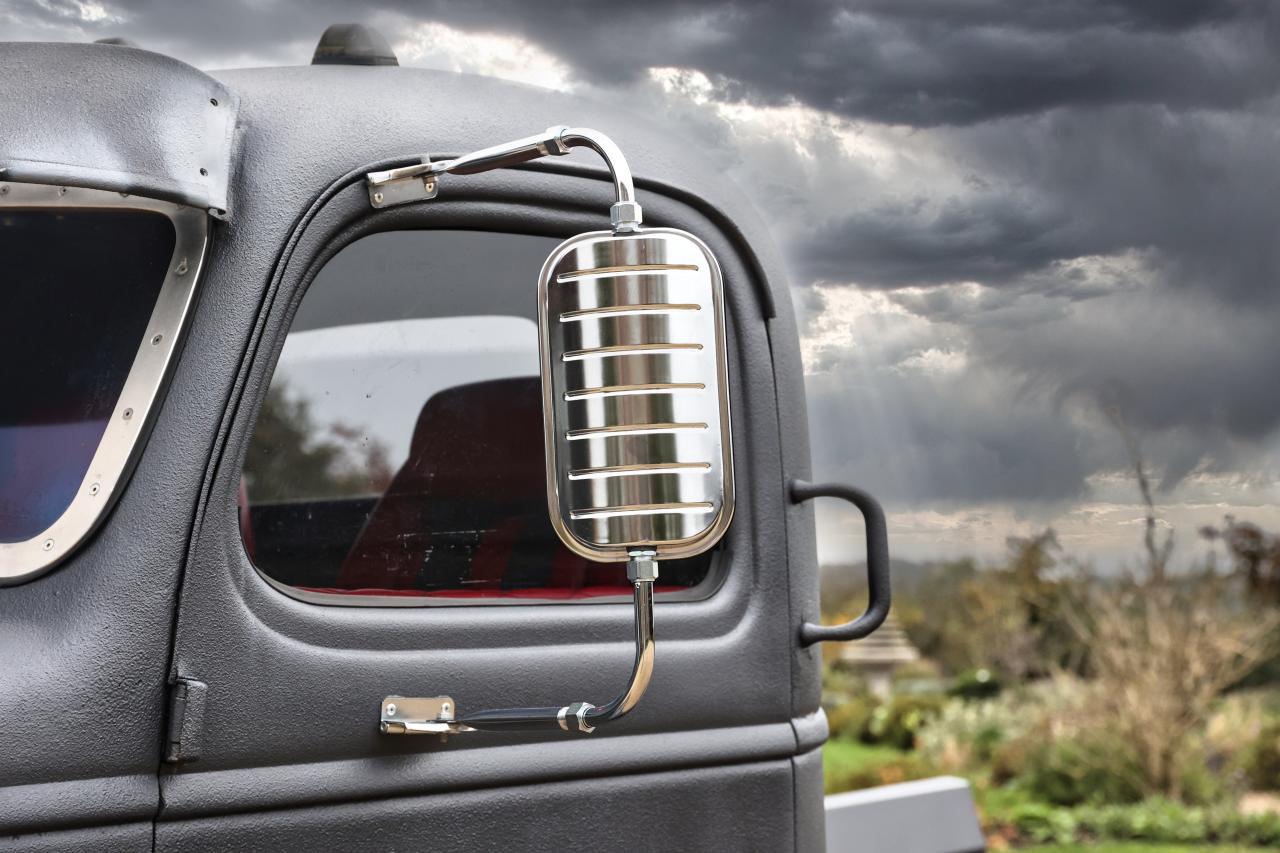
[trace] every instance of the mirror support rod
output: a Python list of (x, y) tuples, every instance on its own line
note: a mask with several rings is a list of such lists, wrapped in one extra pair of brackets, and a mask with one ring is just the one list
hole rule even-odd
[(633, 668), (627, 689), (605, 705), (597, 706), (587, 702), (575, 702), (561, 707), (521, 708), (488, 710), (462, 716), (458, 722), (462, 725), (476, 730), (513, 731), (552, 728), (589, 734), (598, 726), (623, 717), (635, 707), (647, 689), (653, 674), (655, 651), (653, 624), (653, 585), (658, 575), (658, 561), (654, 551), (633, 551), (627, 563), (628, 578), (633, 587), (636, 644)]
[(641, 207), (635, 200), (634, 182), (625, 158), (615, 143), (605, 135), (592, 129), (555, 126), (542, 133), (480, 150), (452, 159), (432, 162), (425, 156), (419, 164), (368, 173), (366, 177), (372, 206), (379, 208), (434, 198), (437, 193), (437, 178), (444, 174), (470, 175), (512, 166), (546, 156), (565, 156), (575, 147), (590, 148), (600, 155), (609, 169), (616, 199), (609, 212), (614, 231), (619, 233), (637, 231), (643, 218)]
[(456, 703), (448, 696), (431, 699), (408, 699), (396, 696), (387, 697), (382, 703), (381, 732), (389, 734), (438, 734), (442, 736), (477, 730), (514, 732), (553, 729), (590, 734), (599, 726), (621, 718), (633, 709), (645, 693), (652, 677), (656, 650), (653, 626), (653, 586), (658, 576), (657, 552), (650, 550), (635, 550), (630, 553), (627, 565), (628, 579), (632, 583), (635, 620), (635, 657), (631, 676), (626, 689), (610, 702), (600, 706), (581, 701), (558, 707), (537, 707), (487, 710), (456, 717)]

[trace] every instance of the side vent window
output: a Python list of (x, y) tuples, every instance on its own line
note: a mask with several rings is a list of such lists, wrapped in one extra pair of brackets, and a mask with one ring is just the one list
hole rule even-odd
[[(550, 523), (547, 506), (534, 282), (530, 277), (559, 241), (550, 238), (483, 232), (401, 231), (370, 235), (345, 248), (323, 268), (302, 299), (264, 399), (245, 459), (240, 495), (242, 536), (250, 559), (265, 576), (298, 597), (331, 603), (366, 604), (473, 603), (484, 600), (560, 601), (631, 595), (620, 565), (590, 562), (562, 546)], [(664, 562), (658, 590), (692, 595), (709, 578), (712, 556)]]
[(73, 552), (105, 514), (141, 448), (150, 411), (158, 395), (199, 274), (207, 233), (205, 212), (114, 192), (0, 181), (0, 256), (5, 264), (0, 283), (0, 515), (0, 585), (33, 578)]

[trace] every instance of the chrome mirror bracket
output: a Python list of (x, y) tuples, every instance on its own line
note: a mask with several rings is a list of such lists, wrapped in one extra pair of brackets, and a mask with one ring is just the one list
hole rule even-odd
[(723, 536), (733, 515), (733, 477), (721, 268), (707, 246), (689, 233), (669, 228), (641, 229), (643, 215), (625, 157), (609, 138), (595, 130), (557, 126), (538, 134), (448, 160), (420, 162), (365, 175), (371, 205), (377, 209), (435, 197), (443, 174), (470, 175), (586, 147), (600, 155), (609, 169), (616, 198), (610, 209), (611, 230), (578, 235), (562, 243), (547, 260), (538, 278), (539, 341), (549, 510), (552, 524), (562, 542), (577, 555), (600, 562), (626, 562), (634, 605), (635, 657), (627, 689), (604, 706), (580, 701), (561, 706), (486, 710), (462, 715), (451, 698), (383, 700), (380, 729), (385, 734), (452, 734), (477, 730), (518, 732), (557, 729), (588, 734), (632, 711), (652, 680), (655, 656), (653, 604), (660, 559), (691, 557), (710, 548)]
[(614, 232), (623, 233), (638, 230), (643, 219), (642, 209), (635, 200), (634, 183), (625, 159), (620, 150), (607, 136), (591, 129), (554, 126), (541, 133), (477, 151), (457, 158), (433, 162), (426, 156), (418, 163), (392, 169), (366, 173), (366, 183), (371, 205), (378, 209), (435, 198), (438, 192), (438, 177), (447, 173), (469, 175), (514, 165), (547, 156), (564, 156), (576, 147), (590, 148), (600, 155), (609, 169), (614, 186), (616, 201), (609, 212)]
[(382, 700), (380, 730), (383, 734), (438, 734), (444, 740), (451, 734), (480, 730), (501, 731), (520, 731), (553, 728), (590, 734), (600, 725), (620, 718), (634, 708), (646, 691), (652, 678), (656, 648), (653, 627), (653, 585), (658, 576), (658, 561), (654, 550), (636, 550), (627, 562), (628, 577), (632, 584), (635, 616), (636, 647), (633, 668), (627, 687), (619, 696), (602, 706), (582, 701), (558, 707), (504, 709), (483, 711), (471, 715), (457, 716), (457, 705), (451, 697), (418, 698), (390, 696)]

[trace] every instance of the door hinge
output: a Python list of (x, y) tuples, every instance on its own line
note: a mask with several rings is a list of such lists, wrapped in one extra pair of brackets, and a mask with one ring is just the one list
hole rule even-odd
[(203, 682), (181, 676), (170, 688), (168, 727), (164, 751), (164, 761), (170, 763), (188, 762), (198, 760), (201, 752), (207, 685)]

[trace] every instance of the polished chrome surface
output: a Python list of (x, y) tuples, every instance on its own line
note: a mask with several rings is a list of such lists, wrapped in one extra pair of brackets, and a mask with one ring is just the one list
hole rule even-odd
[(177, 349), (201, 271), (208, 239), (208, 214), (203, 210), (121, 193), (64, 186), (0, 181), (0, 212), (7, 208), (46, 208), (79, 209), (125, 208), (154, 211), (169, 217), (175, 229), (174, 249), (162, 287), (110, 420), (75, 497), (60, 517), (44, 531), (22, 542), (0, 543), (0, 586), (17, 583), (39, 575), (63, 560), (90, 534), (114, 499), (141, 447), (138, 440), (148, 427), (153, 407)]
[(367, 173), (366, 178), (371, 204), (378, 208), (434, 198), (436, 194), (436, 176), (447, 174), (469, 175), (511, 166), (546, 156), (564, 156), (577, 147), (590, 148), (602, 157), (610, 172), (616, 199), (610, 210), (611, 224), (616, 232), (637, 231), (643, 219), (642, 209), (635, 199), (634, 182), (625, 158), (618, 147), (607, 136), (592, 129), (554, 126), (542, 133), (483, 149), (452, 159), (433, 162), (424, 157), (421, 163)]
[[(632, 710), (646, 691), (653, 676), (656, 651), (653, 623), (653, 580), (633, 580), (636, 641), (636, 652), (633, 670), (627, 689), (609, 712), (609, 719), (620, 717)], [(656, 561), (649, 560), (653, 565), (656, 579)]]
[(583, 556), (602, 561), (624, 560), (635, 548), (653, 548), (660, 559), (691, 556), (713, 545), (728, 525), (734, 506), (721, 273), (707, 247), (690, 234), (666, 228), (622, 233), (599, 232), (577, 236), (558, 247), (543, 267), (538, 290), (549, 506), (554, 527), (568, 546)]
[(652, 550), (634, 553), (628, 564), (628, 575), (632, 580), (635, 621), (635, 655), (632, 672), (625, 691), (606, 704), (599, 706), (586, 702), (577, 702), (557, 708), (503, 709), (458, 717), (456, 703), (448, 696), (429, 698), (386, 697), (381, 703), (380, 731), (385, 734), (438, 734), (442, 736), (476, 730), (523, 730), (527, 728), (552, 728), (589, 734), (600, 725), (620, 718), (633, 709), (647, 690), (653, 675), (656, 650), (653, 622), (653, 586), (658, 574), (657, 560)]
[(391, 696), (384, 699), (381, 706), (380, 731), (385, 734), (439, 734), (442, 738), (448, 735), (473, 730), (455, 720), (456, 704), (450, 696), (424, 698)]

